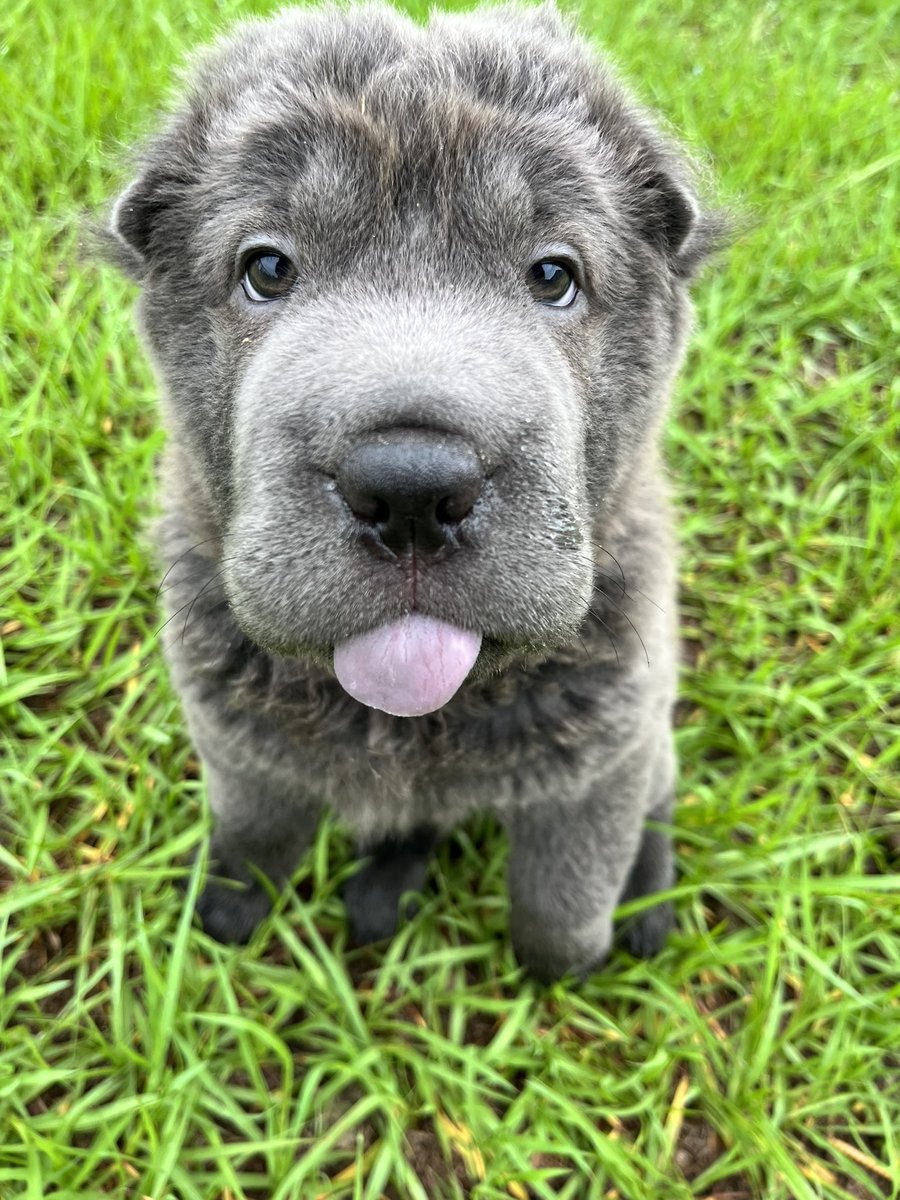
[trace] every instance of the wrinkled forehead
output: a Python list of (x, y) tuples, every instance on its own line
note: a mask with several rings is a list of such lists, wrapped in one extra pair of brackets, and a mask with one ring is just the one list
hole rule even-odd
[(420, 94), (411, 89), (390, 101), (364, 92), (357, 97), (319, 95), (259, 98), (253, 108), (220, 125), (219, 146), (212, 150), (204, 190), (204, 211), (200, 242), (212, 250), (258, 235), (289, 239), (311, 268), (339, 263), (402, 244), (423, 243), (431, 255), (476, 253), (482, 261), (535, 254), (548, 244), (571, 244), (602, 275), (607, 244), (617, 222), (616, 205), (602, 175), (597, 132), (560, 112), (523, 115), (483, 103), (454, 91)]

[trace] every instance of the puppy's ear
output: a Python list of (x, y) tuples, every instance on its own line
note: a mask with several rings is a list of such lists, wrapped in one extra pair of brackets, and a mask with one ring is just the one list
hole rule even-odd
[(669, 254), (678, 256), (690, 237), (700, 215), (699, 205), (694, 196), (664, 172), (660, 171), (651, 175), (644, 181), (645, 233)]
[(724, 244), (727, 238), (727, 222), (722, 214), (704, 211), (695, 193), (692, 181), (687, 178), (687, 171), (671, 165), (658, 163), (640, 173), (639, 217), (643, 234), (666, 256), (675, 272), (684, 278), (693, 275), (705, 259)]
[(172, 253), (173, 241), (185, 223), (180, 216), (200, 175), (206, 147), (206, 129), (196, 105), (190, 100), (167, 117), (158, 132), (145, 140), (132, 161), (135, 176), (114, 203), (108, 217), (103, 239), (106, 255), (127, 274), (139, 280), (144, 279), (153, 267), (162, 265)]
[(141, 278), (145, 273), (150, 244), (150, 226), (153, 212), (152, 189), (148, 190), (146, 178), (138, 177), (122, 192), (115, 202), (111, 211), (107, 231), (107, 247), (118, 263), (128, 274)]
[(164, 248), (166, 217), (183, 195), (187, 181), (174, 173), (152, 164), (145, 164), (140, 174), (128, 185), (115, 202), (111, 210), (104, 240), (107, 254), (126, 273), (137, 279), (144, 279), (154, 258)]
[(129, 252), (138, 256), (142, 261), (147, 258), (151, 245), (151, 234), (154, 216), (163, 205), (161, 182), (155, 177), (152, 171), (131, 182), (115, 202), (110, 219), (110, 230)]

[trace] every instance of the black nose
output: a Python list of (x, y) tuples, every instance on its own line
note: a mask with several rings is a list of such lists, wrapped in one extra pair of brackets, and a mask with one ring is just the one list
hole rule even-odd
[(417, 430), (389, 430), (355, 447), (344, 461), (336, 475), (337, 486), (352, 511), (387, 548), (399, 555), (414, 548), (418, 552), (433, 554), (454, 541), (458, 524), (469, 514), (481, 491), (485, 477), (474, 449), (460, 437)]

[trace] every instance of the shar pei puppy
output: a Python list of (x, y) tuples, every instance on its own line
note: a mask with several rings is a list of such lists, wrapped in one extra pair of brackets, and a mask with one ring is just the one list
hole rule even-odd
[[(676, 675), (675, 564), (658, 436), (691, 321), (689, 282), (717, 239), (718, 220), (700, 205), (691, 164), (553, 6), (501, 5), (462, 15), (434, 13), (424, 26), (374, 3), (293, 10), (239, 26), (195, 60), (182, 97), (138, 154), (134, 179), (113, 206), (107, 240), (116, 261), (140, 283), (139, 324), (160, 381), (169, 436), (162, 472), (159, 548), (169, 572), (164, 592), (172, 622), (168, 660), (204, 770), (215, 824), (201, 918), (215, 938), (245, 940), (267, 909), (270, 882), (286, 883), (327, 805), (352, 829), (365, 864), (345, 889), (352, 933), (361, 942), (391, 935), (404, 892), (421, 888), (433, 842), (473, 810), (492, 811), (508, 830), (511, 937), (519, 960), (540, 979), (590, 972), (609, 952), (618, 902), (668, 889), (674, 880), (668, 822), (675, 779), (671, 721)], [(621, 930), (633, 953), (654, 953), (671, 925), (671, 907), (663, 902)]]

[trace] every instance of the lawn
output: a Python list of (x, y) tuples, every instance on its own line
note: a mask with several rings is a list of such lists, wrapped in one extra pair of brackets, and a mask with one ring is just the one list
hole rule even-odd
[(131, 327), (132, 288), (89, 256), (83, 229), (126, 175), (125, 149), (148, 125), (184, 52), (251, 5), (232, 0), (5, 0), (0, 18), (0, 237), (2, 504), (0, 515), (0, 788), (0, 1198), (61, 1199), (108, 1196), (165, 1200), (409, 1200), (544, 1198), (791, 1200), (900, 1196), (900, 842), (897, 710), (900, 393), (895, 385), (898, 177), (897, 6), (876, 1), (583, 0), (583, 21), (650, 101), (708, 160), (718, 195), (741, 215), (736, 239), (697, 286), (698, 325), (666, 435), (683, 534), (677, 929), (657, 959), (641, 963), (620, 952), (581, 988), (540, 987), (521, 977), (507, 941), (503, 836), (489, 820), (474, 821), (441, 851), (422, 910), (386, 949), (350, 951), (339, 889), (350, 868), (346, 833), (327, 823), (289, 895), (243, 950), (215, 945), (191, 920), (201, 872), (184, 866), (209, 829), (202, 785), (161, 660), (157, 566), (148, 545), (154, 462), (162, 444), (152, 379)]

